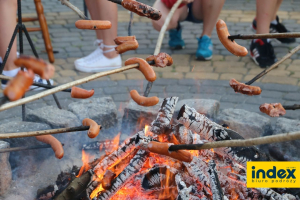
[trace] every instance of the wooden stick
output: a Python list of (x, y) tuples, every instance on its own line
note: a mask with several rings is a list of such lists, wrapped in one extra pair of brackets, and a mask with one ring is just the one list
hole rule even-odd
[[(34, 82), (32, 85), (45, 88), (47, 89), (51, 89), (57, 87), (57, 86), (50, 85), (46, 84), (38, 83)], [(13, 79), (13, 77), (3, 76), (5, 75), (0, 75), (0, 79), (5, 80), (9, 80)], [(65, 90), (61, 90), (64, 92), (71, 92), (71, 89), (67, 89)], [(0, 105), (2, 105), (1, 103)]]
[(138, 67), (140, 65), (136, 64), (131, 64), (133, 65), (128, 65), (120, 68), (108, 71), (102, 72), (97, 73), (78, 80), (61, 85), (56, 87), (28, 97), (12, 102), (7, 103), (1, 106), (0, 107), (0, 111), (6, 110), (20, 105), (28, 103), (41, 98), (52, 94), (72, 87), (78, 85), (83, 84), (101, 77), (117, 73), (121, 72)]
[(280, 60), (278, 61), (268, 68), (267, 68), (260, 73), (252, 79), (244, 84), (249, 85), (250, 85), (254, 82), (260, 78), (265, 75), (272, 70), (278, 67), (278, 65), (282, 63), (289, 58), (298, 51), (300, 50), (300, 45), (299, 45), (293, 49)]
[(290, 133), (285, 133), (276, 135), (261, 137), (242, 140), (228, 140), (215, 142), (211, 142), (203, 144), (190, 144), (176, 145), (172, 145), (169, 147), (169, 151), (173, 151), (185, 149), (188, 150), (192, 150), (209, 149), (213, 148), (230, 147), (245, 147), (257, 145), (275, 143), (291, 141), (300, 139), (300, 132), (292, 132)]
[(71, 3), (67, 0), (60, 0), (62, 5), (65, 5), (71, 9), (79, 15), (79, 17), (85, 20), (89, 20), (89, 18), (85, 16), (83, 12), (78, 8)]
[[(49, 144), (45, 145), (41, 145), (29, 146), (17, 147), (2, 149), (0, 149), (0, 153), (14, 152), (17, 151), (29, 150), (38, 149), (47, 148), (51, 148), (51, 145), (47, 145)], [(64, 144), (61, 145), (64, 146)]]
[(291, 32), (287, 33), (275, 33), (261, 34), (257, 34), (245, 35), (241, 34), (228, 36), (228, 39), (234, 40), (235, 39), (259, 39), (276, 38), (298, 38), (300, 37), (300, 33), (298, 32)]
[(296, 104), (292, 105), (283, 105), (283, 108), (286, 110), (293, 110), (300, 109), (300, 105), (299, 104)]
[[(156, 45), (154, 53), (154, 55), (156, 55), (160, 52), (162, 43), (164, 36), (164, 35), (171, 20), (174, 14), (174, 13), (182, 2), (184, 0), (177, 0), (177, 1), (173, 6), (170, 11), (160, 31)], [(149, 97), (148, 96), (151, 90), (153, 83), (154, 82), (148, 82), (147, 86), (145, 90), (144, 95), (145, 97)]]
[(89, 129), (91, 127), (87, 126), (79, 126), (77, 127), (64, 128), (54, 129), (44, 130), (28, 132), (10, 133), (0, 133), (0, 139), (21, 138), (24, 137), (29, 137), (45, 135), (54, 134), (63, 133), (79, 131), (84, 131)]

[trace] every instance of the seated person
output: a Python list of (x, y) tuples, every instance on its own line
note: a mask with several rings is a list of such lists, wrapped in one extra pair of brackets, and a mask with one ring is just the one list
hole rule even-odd
[(121, 56), (115, 51), (115, 45), (114, 40), (117, 36), (118, 18), (118, 11), (117, 4), (111, 2), (107, 0), (85, 0), (88, 9), (93, 20), (109, 20), (112, 24), (112, 28), (105, 30), (96, 30), (96, 36), (97, 38), (94, 44), (97, 46), (93, 52), (87, 56), (76, 60), (74, 64), (75, 64), (75, 68), (79, 71), (86, 72), (98, 72), (110, 70), (120, 68), (122, 64)]
[[(276, 14), (283, 0), (266, 0), (262, 1), (258, 0), (256, 2), (256, 17), (253, 21), (252, 26), (255, 31), (256, 29), (256, 34), (277, 33), (284, 33), (289, 32), (283, 24), (279, 22), (279, 18)], [(272, 44), (270, 39), (255, 39), (251, 41), (250, 50), (250, 55), (256, 64), (262, 68), (265, 68), (274, 64), (277, 60)], [(288, 44), (296, 42), (295, 38), (278, 38), (277, 41), (284, 44)]]
[[(175, 12), (173, 16), (167, 29), (169, 32), (169, 46), (173, 49), (181, 49), (185, 48), (185, 43), (182, 37), (182, 27), (179, 23), (183, 21), (188, 21), (196, 23), (203, 23), (203, 29), (199, 39), (198, 37), (198, 48), (196, 52), (196, 60), (211, 60), (213, 52), (213, 47), (212, 42), (210, 37), (215, 26), (219, 15), (224, 4), (225, 0), (183, 0), (183, 2)], [(159, 32), (164, 23), (166, 18), (170, 11), (172, 7), (176, 2), (176, 0), (156, 0), (153, 7), (161, 11), (162, 15), (161, 19), (157, 21), (152, 20), (153, 27)]]

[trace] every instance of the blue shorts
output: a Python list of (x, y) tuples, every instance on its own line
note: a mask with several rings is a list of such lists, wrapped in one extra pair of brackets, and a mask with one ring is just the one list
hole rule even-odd
[(203, 21), (204, 20), (200, 20), (196, 19), (193, 15), (192, 8), (193, 3), (189, 3), (188, 5), (187, 3), (187, 6), (189, 10), (188, 11), (188, 15), (186, 19), (183, 21), (187, 21), (195, 23), (202, 23)]

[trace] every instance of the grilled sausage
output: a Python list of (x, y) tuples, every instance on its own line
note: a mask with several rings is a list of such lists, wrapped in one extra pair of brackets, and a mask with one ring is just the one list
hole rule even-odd
[(3, 94), (11, 101), (15, 101), (21, 98), (29, 88), (32, 84), (34, 79), (34, 73), (30, 70), (26, 71), (22, 71), (20, 70), (17, 75), (13, 79), (9, 81), (7, 87), (4, 89)]
[(37, 140), (47, 144), (51, 145), (52, 148), (55, 154), (56, 158), (60, 159), (64, 156), (64, 152), (62, 144), (54, 137), (51, 135), (44, 135), (42, 136), (35, 136), (35, 137)]
[(139, 105), (147, 107), (156, 105), (159, 101), (159, 98), (155, 96), (151, 97), (146, 97), (138, 95), (140, 94), (135, 90), (131, 90), (130, 93), (131, 98)]
[(99, 125), (93, 120), (88, 118), (84, 118), (86, 119), (83, 119), (82, 124), (84, 126), (90, 126), (88, 133), (88, 137), (93, 138), (97, 137), (100, 131), (101, 127), (101, 125)]
[(134, 36), (122, 36), (115, 38), (115, 40), (114, 41), (116, 45), (119, 45), (129, 41), (135, 41), (136, 39), (136, 37)]
[(154, 61), (155, 64), (151, 66), (153, 66), (159, 67), (163, 68), (167, 66), (171, 66), (173, 64), (173, 60), (171, 56), (169, 54), (165, 53), (160, 53), (157, 55), (152, 55), (147, 57), (146, 60), (146, 61), (150, 62), (148, 61)]
[(73, 86), (71, 90), (71, 97), (73, 98), (84, 99), (92, 97), (94, 95), (94, 91), (93, 89), (88, 91), (88, 90), (83, 89), (78, 87)]
[(75, 22), (75, 24), (76, 28), (80, 29), (84, 29), (97, 30), (110, 29), (111, 27), (112, 26), (110, 21), (93, 20), (79, 20)]
[(55, 70), (55, 67), (51, 64), (50, 63), (46, 63), (44, 60), (35, 58), (34, 57), (26, 56), (22, 55), (14, 61), (14, 64), (17, 66), (22, 66), (29, 70), (29, 69), (33, 71), (34, 73), (39, 75), (42, 78), (47, 80), (51, 78), (54, 74)]
[(122, 2), (122, 6), (126, 9), (131, 11), (139, 15), (140, 16), (144, 16), (153, 20), (159, 20), (161, 17), (162, 16), (160, 12), (156, 9), (152, 7), (142, 3), (138, 2), (134, 0), (123, 0)]
[(110, 189), (112, 185), (112, 180), (115, 178), (116, 174), (110, 170), (106, 170), (106, 171), (103, 177), (102, 182), (102, 187), (107, 190), (108, 189)]
[(134, 58), (130, 58), (125, 61), (125, 66), (133, 64), (137, 64), (138, 62), (139, 66), (138, 69), (140, 70), (148, 81), (153, 82), (156, 80), (156, 75), (153, 69), (145, 60), (141, 58), (133, 57)]
[(159, 154), (171, 157), (178, 160), (185, 162), (191, 162), (193, 157), (191, 153), (185, 150), (171, 151), (173, 152), (168, 151), (169, 146), (173, 144), (171, 143), (164, 143), (152, 141), (147, 145), (147, 148), (150, 152)]
[(121, 44), (116, 47), (115, 48), (116, 51), (120, 54), (124, 53), (124, 52), (137, 49), (139, 46), (138, 42), (136, 41), (138, 40), (133, 40), (135, 41), (127, 41)]
[(228, 36), (230, 36), (226, 23), (223, 20), (219, 19), (216, 25), (216, 28), (219, 39), (226, 49), (233, 54), (237, 56), (242, 56), (242, 57), (247, 55), (248, 53), (247, 49), (244, 47), (237, 44), (236, 42), (229, 39), (228, 40)]
[(272, 117), (277, 117), (282, 116), (286, 114), (286, 111), (280, 103), (275, 103), (267, 104), (269, 103), (265, 103), (261, 105), (260, 106), (259, 108), (261, 112), (266, 114)]
[(243, 83), (241, 83), (235, 80), (236, 79), (231, 79), (229, 83), (230, 85), (234, 90), (236, 92), (244, 94), (251, 96), (253, 95), (257, 95), (261, 94), (261, 88), (257, 86), (253, 86), (247, 85)]

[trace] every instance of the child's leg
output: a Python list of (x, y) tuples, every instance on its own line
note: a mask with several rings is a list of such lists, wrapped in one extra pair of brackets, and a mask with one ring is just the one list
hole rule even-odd
[[(153, 26), (158, 32), (161, 29), (170, 11), (170, 9), (166, 7), (166, 5), (160, 0), (156, 0), (153, 7), (157, 9), (161, 12), (162, 16), (160, 20), (157, 21), (153, 20), (152, 21)], [(187, 6), (184, 6), (176, 10), (171, 20), (167, 29), (168, 30), (177, 28), (178, 24), (178, 22), (182, 21), (187, 18), (188, 13)]]
[[(0, 0), (0, 55), (3, 59), (5, 55), (10, 41), (13, 33), (16, 26), (16, 21), (17, 1), (15, 0)], [(14, 60), (16, 59), (17, 55), (16, 56), (17, 48), (16, 40), (15, 40), (12, 47), (4, 69), (5, 70), (12, 70), (17, 68), (14, 64)]]

